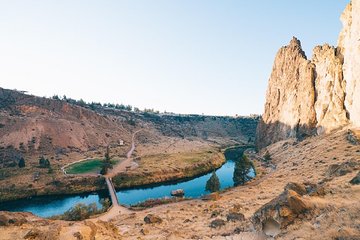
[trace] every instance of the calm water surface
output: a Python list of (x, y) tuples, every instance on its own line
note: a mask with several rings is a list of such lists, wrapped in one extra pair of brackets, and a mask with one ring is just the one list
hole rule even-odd
[[(41, 217), (49, 217), (55, 215), (61, 214), (77, 204), (82, 203), (86, 204), (95, 203), (101, 209), (101, 199), (109, 197), (107, 191), (97, 192), (98, 193), (87, 194), (56, 196), (42, 196), (8, 202), (4, 203), (0, 203), (0, 210), (13, 211), (18, 211), (31, 212)], [(208, 173), (208, 174), (190, 179), (170, 183), (166, 183), (155, 186), (148, 186), (140, 188), (136, 188), (116, 191), (120, 203), (128, 206), (134, 204), (150, 199), (157, 198), (170, 197), (170, 191), (178, 189), (183, 189), (186, 197), (196, 198), (209, 193), (205, 188), (207, 182), (213, 173)], [(220, 189), (230, 188), (237, 185), (241, 185), (255, 177), (255, 171), (250, 163), (242, 160), (237, 161), (227, 160), (227, 162), (220, 168), (215, 171), (220, 183)]]
[[(153, 198), (157, 198), (170, 197), (170, 191), (178, 189), (183, 189), (185, 193), (185, 197), (197, 198), (203, 195), (209, 194), (211, 192), (206, 191), (205, 187), (207, 182), (211, 177), (212, 173), (208, 173), (208, 174), (192, 179), (182, 182), (166, 184), (163, 184), (159, 186), (142, 188), (138, 188), (118, 191), (117, 194), (119, 200), (121, 204), (130, 205), (134, 204)], [(219, 179), (220, 183), (220, 190), (223, 189), (233, 187), (236, 185), (241, 185), (255, 176), (255, 172), (252, 166), (244, 170), (245, 174), (243, 182), (236, 182), (239, 177), (234, 177), (236, 161), (228, 160), (223, 166), (215, 171), (215, 172)]]

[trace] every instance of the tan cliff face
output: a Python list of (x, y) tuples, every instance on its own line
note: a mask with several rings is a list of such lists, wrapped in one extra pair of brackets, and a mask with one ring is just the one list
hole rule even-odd
[(341, 52), (344, 57), (343, 70), (344, 79), (346, 82), (346, 91), (345, 106), (349, 114), (350, 121), (356, 126), (360, 127), (360, 0), (353, 0), (346, 8), (344, 12), (341, 17), (341, 20), (343, 24), (343, 29), (340, 34), (338, 42), (339, 47)]
[[(262, 120), (258, 127), (258, 139), (261, 139), (261, 146), (265, 146), (280, 139), (284, 139), (292, 137), (297, 137), (298, 135), (311, 134), (308, 130), (316, 126), (316, 117), (314, 109), (315, 95), (314, 82), (315, 74), (314, 70), (315, 66), (307, 59), (301, 47), (299, 39), (293, 38), (288, 46), (282, 47), (277, 53), (271, 75), (266, 96), (265, 112), (262, 117)], [(310, 126), (311, 128), (305, 127)]]
[(333, 47), (327, 44), (315, 47), (313, 53), (312, 61), (316, 67), (315, 89), (316, 99), (314, 107), (316, 113), (317, 129), (318, 134), (331, 130), (348, 123), (347, 114), (345, 107), (344, 109), (345, 91), (345, 82), (343, 78), (342, 67), (342, 55)]
[(360, 126), (360, 0), (353, 0), (346, 8), (341, 18), (344, 27), (339, 37), (339, 47), (335, 48), (327, 44), (315, 47), (311, 61), (307, 60), (298, 39), (293, 38), (288, 46), (282, 47), (276, 55), (271, 75), (269, 80), (264, 113), (257, 129), (257, 146), (262, 148), (272, 143), (289, 138), (300, 138), (310, 135), (326, 133), (350, 123), (356, 126)]

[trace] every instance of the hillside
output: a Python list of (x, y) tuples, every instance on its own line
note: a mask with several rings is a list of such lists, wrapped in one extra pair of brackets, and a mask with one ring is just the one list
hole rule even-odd
[[(246, 161), (256, 173), (249, 181), (205, 195), (195, 199), (182, 199), (146, 208), (129, 208), (116, 204), (108, 211), (81, 221), (46, 220), (29, 213), (0, 212), (0, 239), (78, 239), (145, 239), (176, 240), (180, 239), (253, 240), (283, 239), (288, 240), (360, 240), (360, 234), (360, 98), (360, 64), (360, 0), (351, 0), (341, 18), (344, 25), (336, 48), (326, 44), (315, 47), (311, 61), (307, 58), (299, 40), (295, 37), (277, 52), (268, 86), (264, 114), (259, 118), (246, 117), (242, 118), (190, 115), (163, 114), (148, 112), (121, 110), (111, 107), (35, 97), (14, 91), (1, 89), (1, 122), (0, 135), (1, 143), (0, 201), (22, 198), (30, 196), (86, 192), (105, 188), (104, 177), (92, 174), (79, 176), (65, 175), (61, 170), (62, 166), (83, 158), (103, 158), (105, 152), (121, 163), (104, 176), (115, 198), (114, 187), (123, 187), (136, 186), (180, 179), (207, 172), (212, 176), (205, 183), (221, 184), (213, 171), (225, 162), (223, 148), (240, 144), (242, 161), (232, 161), (235, 166), (232, 172), (225, 168), (225, 173), (233, 178), (246, 177), (249, 169), (244, 166)], [(39, 168), (38, 158), (42, 155), (49, 157), (52, 168)], [(125, 169), (120, 161), (131, 161), (132, 165)], [(17, 167), (22, 156), (26, 164), (24, 168)], [(40, 179), (34, 179), (35, 172), (40, 174)], [(253, 145), (256, 136), (257, 150)], [(146, 191), (138, 193), (146, 195)]]
[[(136, 137), (136, 142), (139, 143), (136, 152), (138, 157), (166, 153), (174, 155), (176, 153), (179, 157), (173, 158), (181, 162), (181, 156), (190, 151), (209, 151), (209, 149), (250, 142), (254, 141), (258, 119), (248, 117), (240, 118), (212, 116), (163, 114), (144, 112), (136, 112), (108, 107), (88, 104), (67, 99), (61, 100), (38, 97), (11, 90), (0, 88), (0, 167), (0, 176), (1, 196), (0, 201), (37, 195), (57, 193), (74, 193), (105, 188), (102, 180), (91, 176), (79, 176), (64, 177), (61, 168), (67, 164), (86, 158), (103, 158), (106, 147), (110, 146), (111, 155), (116, 159), (123, 159), (130, 146), (133, 133), (140, 130)], [(42, 156), (49, 159), (51, 164), (51, 174), (47, 173), (47, 169), (39, 168), (39, 158)], [(18, 163), (22, 157), (25, 161), (25, 168), (19, 168)], [(173, 162), (163, 167), (168, 168), (177, 163)], [(159, 180), (151, 176), (152, 182)], [(84, 184), (87, 180), (90, 184)], [(63, 183), (55, 185), (59, 182)]]

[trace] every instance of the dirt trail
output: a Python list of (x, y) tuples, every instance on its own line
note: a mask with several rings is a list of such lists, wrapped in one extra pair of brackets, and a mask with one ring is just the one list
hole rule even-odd
[(114, 166), (106, 175), (107, 178), (110, 178), (121, 172), (126, 171), (127, 168), (136, 168), (137, 166), (137, 165), (134, 161), (133, 163), (133, 158), (131, 157), (135, 149), (135, 137), (138, 132), (142, 131), (143, 130), (139, 130), (135, 132), (134, 132), (132, 136), (132, 139), (131, 148), (127, 154), (127, 159)]
[(107, 221), (115, 217), (119, 214), (128, 213), (132, 212), (131, 211), (125, 207), (120, 205), (116, 194), (116, 191), (112, 182), (111, 177), (116, 175), (116, 174), (126, 170), (129, 165), (131, 168), (132, 161), (132, 157), (131, 157), (135, 149), (135, 137), (137, 133), (141, 131), (142, 130), (137, 130), (139, 131), (134, 132), (132, 136), (132, 140), (131, 147), (128, 153), (127, 154), (127, 159), (121, 162), (114, 167), (109, 173), (105, 175), (106, 183), (108, 188), (112, 203), (112, 207), (109, 210), (109, 211), (102, 215), (98, 217), (93, 219), (94, 220), (98, 220)]

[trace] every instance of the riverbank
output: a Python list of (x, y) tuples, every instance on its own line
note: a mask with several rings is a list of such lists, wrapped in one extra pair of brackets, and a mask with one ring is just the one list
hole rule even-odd
[(161, 183), (189, 178), (204, 174), (205, 174), (222, 166), (226, 160), (224, 154), (216, 148), (209, 149), (197, 152), (189, 152), (174, 154), (155, 154), (146, 156), (136, 159), (139, 165), (137, 169), (130, 171), (120, 173), (113, 177), (113, 183), (117, 189), (134, 187), (152, 184)]
[[(135, 159), (139, 165), (139, 168), (118, 174), (112, 179), (116, 188), (125, 188), (182, 179), (201, 175), (218, 168), (225, 162), (225, 158), (222, 152), (215, 148), (208, 148), (195, 153), (193, 152), (188, 152), (168, 155), (164, 154), (153, 155)], [(69, 176), (53, 173), (50, 175), (44, 172), (41, 176), (48, 179), (42, 183), (34, 183), (3, 186), (0, 191), (0, 202), (12, 201), (37, 196), (69, 195), (78, 194), (84, 194), (104, 190), (106, 190), (105, 178), (102, 176), (91, 176), (73, 175)], [(157, 165), (156, 163), (159, 159), (163, 159), (163, 165)], [(146, 169), (152, 169), (148, 172)], [(156, 175), (162, 175), (159, 177)]]

